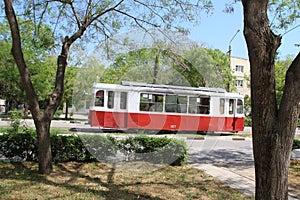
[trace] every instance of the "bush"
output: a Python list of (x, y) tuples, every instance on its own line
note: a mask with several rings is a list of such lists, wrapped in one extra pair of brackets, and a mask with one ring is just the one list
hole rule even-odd
[(296, 139), (294, 139), (293, 142), (293, 149), (300, 149), (300, 140)]
[[(122, 140), (117, 140), (111, 137), (107, 137), (96, 135), (83, 135), (79, 137), (75, 135), (67, 135), (51, 134), (52, 155), (54, 163), (72, 161), (87, 162), (101, 160), (109, 160), (111, 156), (115, 156), (118, 150), (122, 152), (125, 156), (125, 160), (144, 161), (159, 164), (181, 165), (186, 164), (187, 158), (187, 147), (184, 141), (166, 138), (158, 138), (142, 136), (140, 137), (132, 137)], [(24, 129), (22, 133), (7, 133), (0, 135), (0, 155), (15, 161), (36, 161), (38, 160), (36, 132), (32, 129)]]
[(186, 164), (187, 158), (187, 146), (183, 141), (166, 138), (157, 138), (151, 137), (141, 136), (139, 137), (133, 137), (123, 140), (119, 141), (119, 149), (127, 156), (127, 160), (140, 160), (160, 164), (181, 165)]
[(101, 160), (105, 161), (106, 160), (111, 156), (115, 156), (117, 152), (117, 147), (115, 144), (115, 139), (114, 139), (110, 137), (106, 137), (98, 135), (80, 135), (80, 140), (84, 146), (86, 153), (87, 157), (86, 160)]
[(9, 111), (9, 113), (11, 120), (10, 126), (14, 129), (13, 130), (12, 132), (18, 132), (19, 127), (21, 123), (21, 120), (23, 116), (23, 113), (21, 111), (17, 110), (13, 110)]
[(24, 129), (24, 133), (5, 133), (2, 135), (0, 135), (0, 155), (2, 155), (7, 158), (10, 159), (17, 161), (25, 160), (30, 161), (36, 161), (37, 159), (37, 155), (36, 136), (35, 131), (32, 129)]
[(251, 128), (252, 124), (252, 120), (251, 116), (245, 116), (244, 121), (244, 126), (250, 126)]
[[(112, 146), (111, 139), (106, 137), (100, 136), (89, 136), (80, 138), (76, 136), (72, 135), (67, 136), (65, 135), (51, 135), (52, 155), (54, 162), (81, 161), (96, 161), (96, 157), (95, 157), (88, 151), (90, 150), (94, 152), (101, 152), (97, 155), (104, 156), (111, 156), (116, 152), (112, 151), (108, 152), (107, 149), (113, 149), (108, 146)], [(4, 156), (4, 157), (13, 161), (38, 161), (37, 144), (36, 132), (32, 129), (30, 131), (26, 131), (22, 133), (5, 133), (0, 136), (0, 156)], [(88, 149), (82, 141), (81, 138), (89, 138), (89, 142), (98, 142), (99, 146), (94, 146), (92, 149)], [(106, 152), (105, 155), (103, 152)]]

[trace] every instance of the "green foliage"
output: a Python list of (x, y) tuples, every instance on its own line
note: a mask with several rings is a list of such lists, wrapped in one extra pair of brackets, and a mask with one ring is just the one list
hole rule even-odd
[(140, 160), (155, 163), (177, 165), (182, 165), (186, 164), (187, 158), (187, 148), (186, 144), (182, 141), (168, 138), (164, 137), (165, 138), (158, 138), (152, 137), (140, 136), (138, 137), (131, 137), (120, 141), (118, 145), (119, 147), (127, 157), (128, 160)]
[(21, 122), (21, 120), (23, 117), (23, 113), (21, 111), (17, 110), (11, 110), (13, 111), (9, 111), (9, 113), (11, 121), (10, 125), (13, 129), (14, 130), (12, 131), (17, 133)]
[(293, 142), (293, 149), (300, 149), (300, 140), (298, 139), (294, 139)]
[(36, 161), (37, 159), (37, 155), (36, 136), (35, 131), (32, 129), (26, 129), (26, 131), (22, 133), (15, 132), (7, 133), (0, 135), (0, 155), (2, 155), (6, 157), (7, 158), (17, 161), (25, 160), (30, 161)]
[(84, 107), (83, 101), (87, 101), (87, 103), (91, 102), (92, 92), (92, 87), (93, 83), (98, 82), (99, 82), (99, 79), (105, 68), (105, 66), (100, 64), (100, 61), (95, 57), (87, 57), (87, 58), (83, 60), (83, 66), (79, 69), (77, 69), (77, 76), (73, 77), (76, 81), (73, 83), (72, 94), (72, 103), (75, 107), (76, 111)]
[(210, 50), (198, 47), (185, 51), (182, 55), (178, 55), (173, 51), (171, 47), (155, 44), (150, 48), (142, 48), (135, 51), (131, 51), (128, 53), (119, 55), (115, 60), (104, 72), (100, 78), (100, 82), (113, 83), (118, 83), (123, 80), (132, 81), (163, 84), (184, 85), (197, 87), (201, 86), (216, 87), (222, 87), (224, 88), (227, 83), (222, 77), (226, 77), (234, 82), (234, 78), (231, 76), (228, 59), (226, 55), (220, 51), (216, 50)]
[(83, 144), (80, 139), (76, 136), (72, 135), (52, 135), (51, 137), (52, 153), (53, 161), (56, 162), (78, 161), (88, 161), (93, 160), (91, 155), (89, 153), (84, 147)]
[(250, 116), (251, 114), (251, 96), (250, 98), (247, 94), (244, 98), (244, 112), (246, 116)]
[(286, 1), (280, 0), (271, 0), (269, 4), (269, 11), (270, 11), (272, 15), (270, 16), (274, 18), (271, 24), (273, 28), (278, 29), (287, 29), (293, 25), (295, 24), (300, 17), (300, 13), (299, 10), (300, 6), (300, 2), (297, 0), (292, 0)]
[(97, 135), (81, 135), (80, 138), (86, 149), (92, 156), (94, 158), (101, 161), (102, 160), (106, 160), (109, 156), (113, 156), (116, 155), (117, 150), (117, 146), (115, 145), (115, 141), (113, 138), (109, 137), (105, 137)]
[[(49, 95), (53, 90), (53, 84), (55, 80), (55, 73), (56, 59), (52, 57), (49, 57), (49, 49), (53, 47), (54, 43), (54, 38), (53, 38), (49, 27), (40, 24), (39, 27), (35, 27), (35, 24), (30, 20), (26, 21), (26, 20), (19, 19), (20, 30), (21, 34), (24, 58), (30, 73), (31, 79), (36, 91), (39, 101), (44, 102), (49, 96)], [(0, 85), (1, 93), (0, 98), (6, 99), (9, 102), (15, 102), (15, 104), (23, 103), (27, 100), (23, 88), (23, 84), (21, 84), (21, 78), (17, 67), (11, 54), (11, 39), (9, 33), (9, 27), (5, 21), (0, 24), (0, 44), (1, 48), (0, 53)]]
[(283, 93), (285, 82), (285, 77), (287, 70), (291, 63), (292, 63), (293, 59), (291, 55), (288, 55), (284, 60), (280, 60), (276, 61), (275, 65), (275, 69), (276, 85), (276, 96), (277, 104), (280, 105), (281, 100)]
[[(229, 68), (230, 63), (229, 56), (217, 49), (205, 49), (208, 55), (207, 58), (208, 59), (212, 60), (210, 61), (211, 65), (204, 68), (201, 70), (205, 70), (205, 76), (207, 80), (208, 84), (207, 86), (212, 87), (216, 87), (227, 88), (228, 84), (230, 85), (230, 91), (234, 91), (235, 87), (235, 77), (232, 75), (230, 67)], [(197, 58), (197, 56), (194, 57), (197, 59), (201, 59), (202, 58)], [(198, 51), (200, 50), (196, 50), (196, 52)]]
[[(160, 164), (183, 165), (187, 163), (187, 146), (183, 141), (169, 138), (158, 138), (142, 136), (138, 137), (132, 137), (122, 140), (117, 140), (111, 137), (107, 137), (99, 135), (83, 135), (79, 136), (68, 134), (51, 134), (51, 139), (53, 162), (59, 162), (78, 161), (82, 162), (99, 161), (104, 161), (108, 159), (112, 156), (115, 156), (118, 150), (124, 153), (127, 160), (138, 160)], [(30, 161), (37, 161), (37, 143), (36, 132), (32, 129), (24, 129), (23, 133), (5, 133), (0, 136), (0, 154), (9, 159), (17, 161), (25, 160)]]
[(59, 118), (63, 112), (62, 110), (56, 110), (56, 111), (54, 115), (55, 118)]
[(247, 126), (252, 127), (252, 117), (250, 116), (245, 116), (244, 121), (244, 126)]

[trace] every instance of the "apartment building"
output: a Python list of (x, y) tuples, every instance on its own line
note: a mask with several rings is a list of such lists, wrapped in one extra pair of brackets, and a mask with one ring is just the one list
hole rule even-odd
[(236, 77), (236, 92), (237, 92), (244, 95), (245, 97), (246, 95), (250, 96), (250, 63), (248, 59), (241, 58), (235, 57), (231, 57), (230, 60), (230, 66), (232, 73), (232, 75)]

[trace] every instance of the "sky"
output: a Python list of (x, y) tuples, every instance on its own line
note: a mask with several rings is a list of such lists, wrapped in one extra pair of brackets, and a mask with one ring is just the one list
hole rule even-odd
[[(190, 36), (191, 39), (210, 48), (215, 49), (220, 49), (222, 52), (227, 53), (229, 49), (229, 43), (232, 38), (231, 47), (231, 56), (237, 57), (244, 58), (248, 59), (248, 53), (246, 43), (243, 34), (243, 12), (241, 3), (236, 3), (234, 13), (227, 13), (223, 12), (225, 5), (225, 1), (213, 0), (214, 6), (214, 11), (212, 15), (208, 15), (203, 13), (200, 20), (200, 24), (194, 27), (191, 27)], [(299, 27), (283, 35), (282, 43), (279, 49), (278, 48), (280, 58), (283, 59), (290, 54), (296, 56), (300, 50), (300, 47), (294, 45), (300, 43), (300, 27)], [(237, 34), (236, 34), (237, 30), (241, 30)], [(283, 30), (281, 34), (286, 33)], [(297, 24), (293, 25), (296, 26)]]

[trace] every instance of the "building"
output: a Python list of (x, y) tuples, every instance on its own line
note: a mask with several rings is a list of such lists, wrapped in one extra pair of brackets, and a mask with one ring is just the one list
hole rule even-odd
[(232, 75), (236, 77), (236, 92), (237, 92), (244, 95), (245, 96), (250, 96), (250, 63), (248, 59), (241, 58), (235, 57), (231, 57), (230, 62), (230, 66), (232, 73)]

